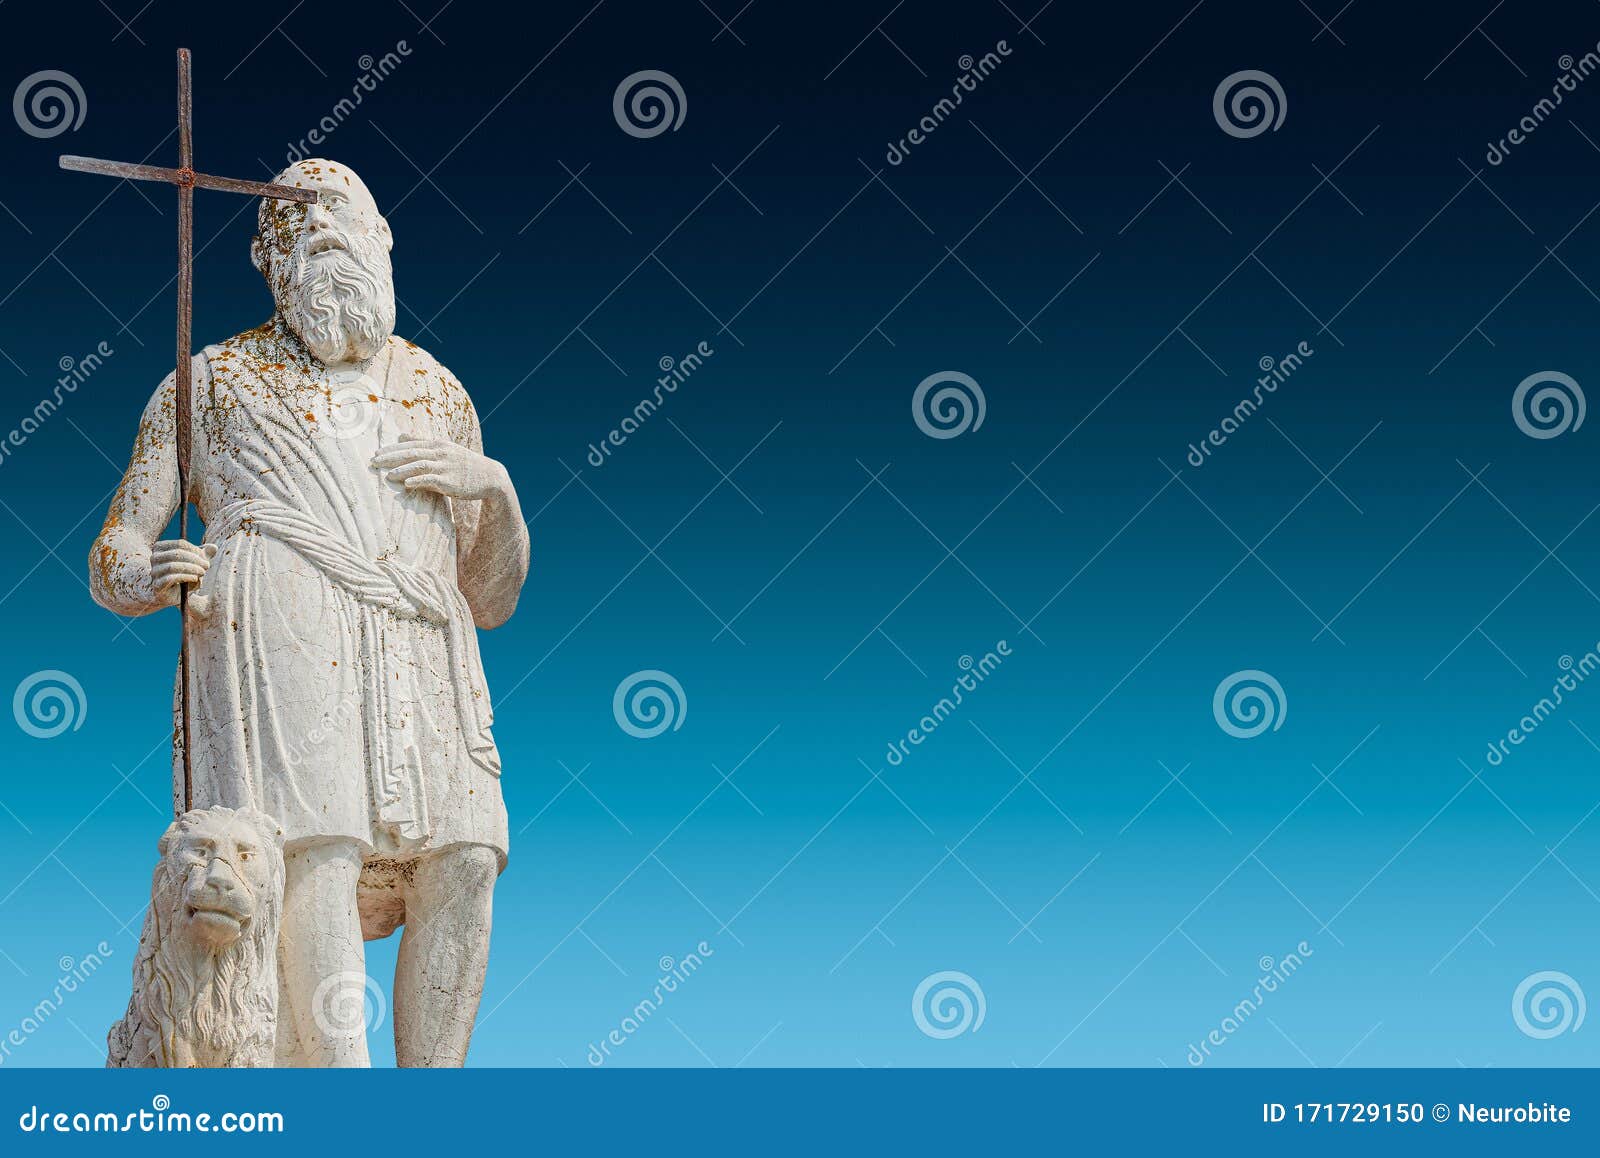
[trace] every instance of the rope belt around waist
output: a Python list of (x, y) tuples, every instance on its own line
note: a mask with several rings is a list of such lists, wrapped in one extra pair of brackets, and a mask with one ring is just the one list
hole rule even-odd
[(415, 664), (392, 665), (383, 611), (401, 620), (419, 619), (442, 629), (457, 713), (470, 759), (492, 775), (500, 775), (500, 758), (490, 730), (493, 718), (470, 608), (453, 580), (391, 559), (369, 559), (343, 538), (300, 510), (268, 500), (252, 499), (230, 504), (208, 528), (207, 540), (220, 542), (241, 532), (266, 534), (297, 552), (327, 579), (363, 605), (361, 651), (376, 681), (365, 698), (374, 801), (380, 819), (404, 845), (426, 842), (428, 834), (427, 806), (418, 751), (393, 716), (395, 684), (406, 682), (399, 704), (418, 701)]
[(365, 604), (393, 611), (401, 618), (422, 617), (442, 626), (450, 619), (450, 610), (438, 596), (439, 577), (391, 560), (371, 560), (311, 517), (291, 507), (256, 499), (230, 504), (207, 536), (220, 541), (242, 531), (261, 531), (291, 547), (313, 564), (329, 579)]

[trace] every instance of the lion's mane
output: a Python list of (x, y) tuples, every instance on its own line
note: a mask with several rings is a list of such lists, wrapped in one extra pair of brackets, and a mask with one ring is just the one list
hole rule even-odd
[[(282, 841), (273, 819), (255, 810), (218, 807), (187, 812), (167, 829), (158, 846), (160, 858), (153, 875), (151, 896), (133, 969), (133, 992), (126, 1014), (109, 1030), (108, 1067), (247, 1067), (273, 1065), (277, 1012), (276, 950), (284, 883)], [(255, 911), (232, 946), (214, 951), (186, 934), (183, 926), (185, 870), (173, 855), (183, 834), (199, 831), (222, 831), (239, 824), (250, 825), (270, 866), (270, 886), (255, 890)]]

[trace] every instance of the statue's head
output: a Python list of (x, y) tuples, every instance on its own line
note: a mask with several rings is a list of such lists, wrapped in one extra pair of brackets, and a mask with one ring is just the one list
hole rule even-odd
[(394, 329), (395, 307), (390, 259), (393, 237), (368, 188), (349, 167), (322, 159), (306, 159), (293, 164), (274, 179), (275, 183), (318, 190), (319, 201), (309, 204), (263, 198), (258, 215), (258, 231), (252, 243), (252, 260), (271, 288), (278, 313), (317, 359), (325, 363), (358, 362), (379, 352)]
[(283, 882), (282, 842), (273, 819), (253, 810), (218, 807), (186, 812), (169, 826), (159, 843), (160, 864), (156, 874), (156, 895), (166, 897), (165, 906), (158, 900), (153, 905), (168, 909), (172, 930), (189, 943), (216, 952), (226, 951), (264, 929), (275, 932)]

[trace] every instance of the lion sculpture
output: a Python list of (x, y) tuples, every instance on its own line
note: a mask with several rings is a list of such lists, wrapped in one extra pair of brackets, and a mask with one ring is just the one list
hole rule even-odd
[(183, 813), (166, 831), (157, 845), (160, 859), (153, 875), (151, 896), (133, 969), (133, 993), (126, 1013), (108, 1033), (108, 1067), (256, 1067), (273, 1065), (278, 1003), (276, 949), (284, 885), (282, 838), (274, 819), (255, 810), (215, 807)]

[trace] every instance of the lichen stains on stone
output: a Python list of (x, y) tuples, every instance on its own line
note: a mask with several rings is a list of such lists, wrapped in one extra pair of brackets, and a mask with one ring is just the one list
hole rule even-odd
[(378, 856), (366, 859), (363, 864), (359, 880), (360, 887), (367, 889), (391, 891), (410, 887), (414, 882), (417, 863), (416, 858), (399, 858)]

